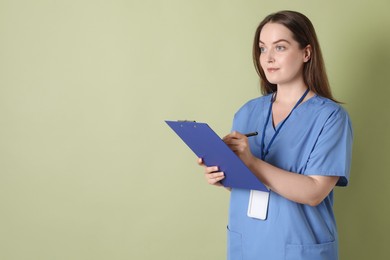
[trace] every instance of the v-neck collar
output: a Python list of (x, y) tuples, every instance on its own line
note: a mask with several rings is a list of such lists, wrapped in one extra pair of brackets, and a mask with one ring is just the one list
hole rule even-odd
[[(269, 120), (271, 125), (272, 130), (273, 128), (274, 133), (282, 123), (286, 120), (288, 116), (286, 117), (282, 120), (276, 125), (274, 125), (273, 109), (273, 105), (271, 108), (271, 120)], [(310, 103), (310, 101), (317, 97), (317, 94), (314, 94), (313, 96), (303, 102), (302, 102), (294, 109), (295, 113), (300, 110), (302, 106), (304, 107), (306, 103)], [(271, 99), (269, 101), (270, 103), (273, 96), (274, 95), (271, 95)], [(291, 116), (293, 116), (293, 113), (291, 113)]]

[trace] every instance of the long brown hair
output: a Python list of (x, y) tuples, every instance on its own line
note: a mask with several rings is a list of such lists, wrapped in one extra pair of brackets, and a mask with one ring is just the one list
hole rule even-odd
[(261, 83), (261, 91), (263, 95), (269, 94), (275, 92), (277, 88), (276, 84), (270, 83), (266, 78), (264, 71), (261, 66), (259, 58), (261, 54), (259, 46), (259, 39), (261, 31), (264, 25), (268, 23), (277, 23), (285, 26), (292, 32), (294, 40), (297, 41), (301, 49), (303, 49), (310, 44), (312, 50), (310, 58), (308, 62), (304, 63), (303, 74), (304, 82), (308, 88), (318, 95), (324, 97), (325, 97), (337, 102), (333, 97), (331, 92), (322, 54), (315, 30), (310, 20), (304, 15), (295, 11), (281, 11), (269, 15), (261, 22), (257, 28), (254, 39), (253, 48), (253, 59), (256, 71), (260, 77)]

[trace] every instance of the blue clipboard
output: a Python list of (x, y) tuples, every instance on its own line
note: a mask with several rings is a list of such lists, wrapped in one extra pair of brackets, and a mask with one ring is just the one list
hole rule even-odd
[(221, 182), (223, 186), (233, 188), (251, 189), (252, 190), (269, 191), (266, 187), (249, 169), (242, 161), (223, 141), (206, 123), (202, 123), (187, 121), (165, 121), (172, 129), (198, 157), (203, 159), (204, 164), (207, 166), (218, 166), (220, 171), (224, 172), (225, 177)]

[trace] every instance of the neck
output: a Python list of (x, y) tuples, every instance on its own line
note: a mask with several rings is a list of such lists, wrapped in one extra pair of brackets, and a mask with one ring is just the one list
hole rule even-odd
[(304, 85), (300, 85), (295, 87), (287, 86), (289, 87), (278, 85), (277, 90), (277, 94), (275, 102), (278, 103), (285, 104), (289, 104), (296, 103), (307, 89), (308, 88)]

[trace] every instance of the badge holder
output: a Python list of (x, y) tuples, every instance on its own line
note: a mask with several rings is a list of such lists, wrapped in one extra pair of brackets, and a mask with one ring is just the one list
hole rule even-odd
[(250, 192), (248, 210), (247, 214), (248, 216), (249, 217), (262, 220), (266, 220), (267, 216), (269, 197), (270, 192), (269, 191), (267, 192), (255, 190), (251, 190)]

